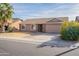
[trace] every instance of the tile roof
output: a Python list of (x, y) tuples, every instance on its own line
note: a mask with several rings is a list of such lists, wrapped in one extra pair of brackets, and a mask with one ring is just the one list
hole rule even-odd
[(48, 22), (62, 22), (64, 20), (68, 20), (68, 17), (58, 17), (56, 18), (38, 18), (32, 19), (28, 19), (24, 21), (23, 20), (23, 24), (44, 24)]

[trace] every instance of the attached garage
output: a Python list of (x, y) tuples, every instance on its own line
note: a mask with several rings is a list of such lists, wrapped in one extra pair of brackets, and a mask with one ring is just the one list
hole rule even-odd
[(46, 28), (45, 32), (49, 32), (58, 33), (60, 32), (61, 26), (62, 23), (55, 23), (53, 24), (46, 24)]

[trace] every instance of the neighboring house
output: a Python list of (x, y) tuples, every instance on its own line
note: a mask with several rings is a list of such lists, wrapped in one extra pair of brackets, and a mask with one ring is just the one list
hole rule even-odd
[(20, 26), (20, 31), (27, 31), (40, 32), (50, 32), (59, 33), (60, 32), (60, 28), (63, 21), (68, 21), (68, 17), (58, 17), (56, 18), (40, 18), (32, 19), (28, 19), (22, 22), (22, 24)]
[(17, 18), (13, 18), (12, 23), (11, 21), (10, 25), (13, 29), (13, 31), (19, 31), (20, 29), (20, 24), (22, 23), (22, 19)]
[[(12, 30), (15, 31), (19, 31), (20, 29), (20, 25), (22, 22), (22, 20), (18, 18), (12, 18), (12, 20), (8, 20), (7, 23), (6, 21), (4, 25), (7, 27), (5, 29), (9, 27), (7, 26), (9, 26), (14, 29)], [(2, 32), (2, 29), (0, 27), (0, 32)]]
[(9, 20), (9, 26), (13, 28), (13, 31), (19, 31), (20, 29), (20, 24), (22, 23), (22, 19), (17, 18), (13, 18), (10, 22)]

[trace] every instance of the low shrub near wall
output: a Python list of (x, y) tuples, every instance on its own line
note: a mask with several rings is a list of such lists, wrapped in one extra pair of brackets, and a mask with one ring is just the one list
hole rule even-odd
[(12, 32), (13, 30), (13, 28), (12, 27), (8, 27), (7, 33), (8, 32)]
[(67, 21), (66, 21), (62, 24), (61, 29), (61, 38), (64, 40), (74, 41), (78, 41), (79, 39), (79, 23), (74, 21), (69, 22)]

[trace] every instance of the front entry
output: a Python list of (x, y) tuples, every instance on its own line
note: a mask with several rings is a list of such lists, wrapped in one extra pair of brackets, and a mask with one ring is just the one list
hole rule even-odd
[(43, 32), (43, 25), (42, 24), (38, 24), (37, 26), (38, 28), (38, 32)]

